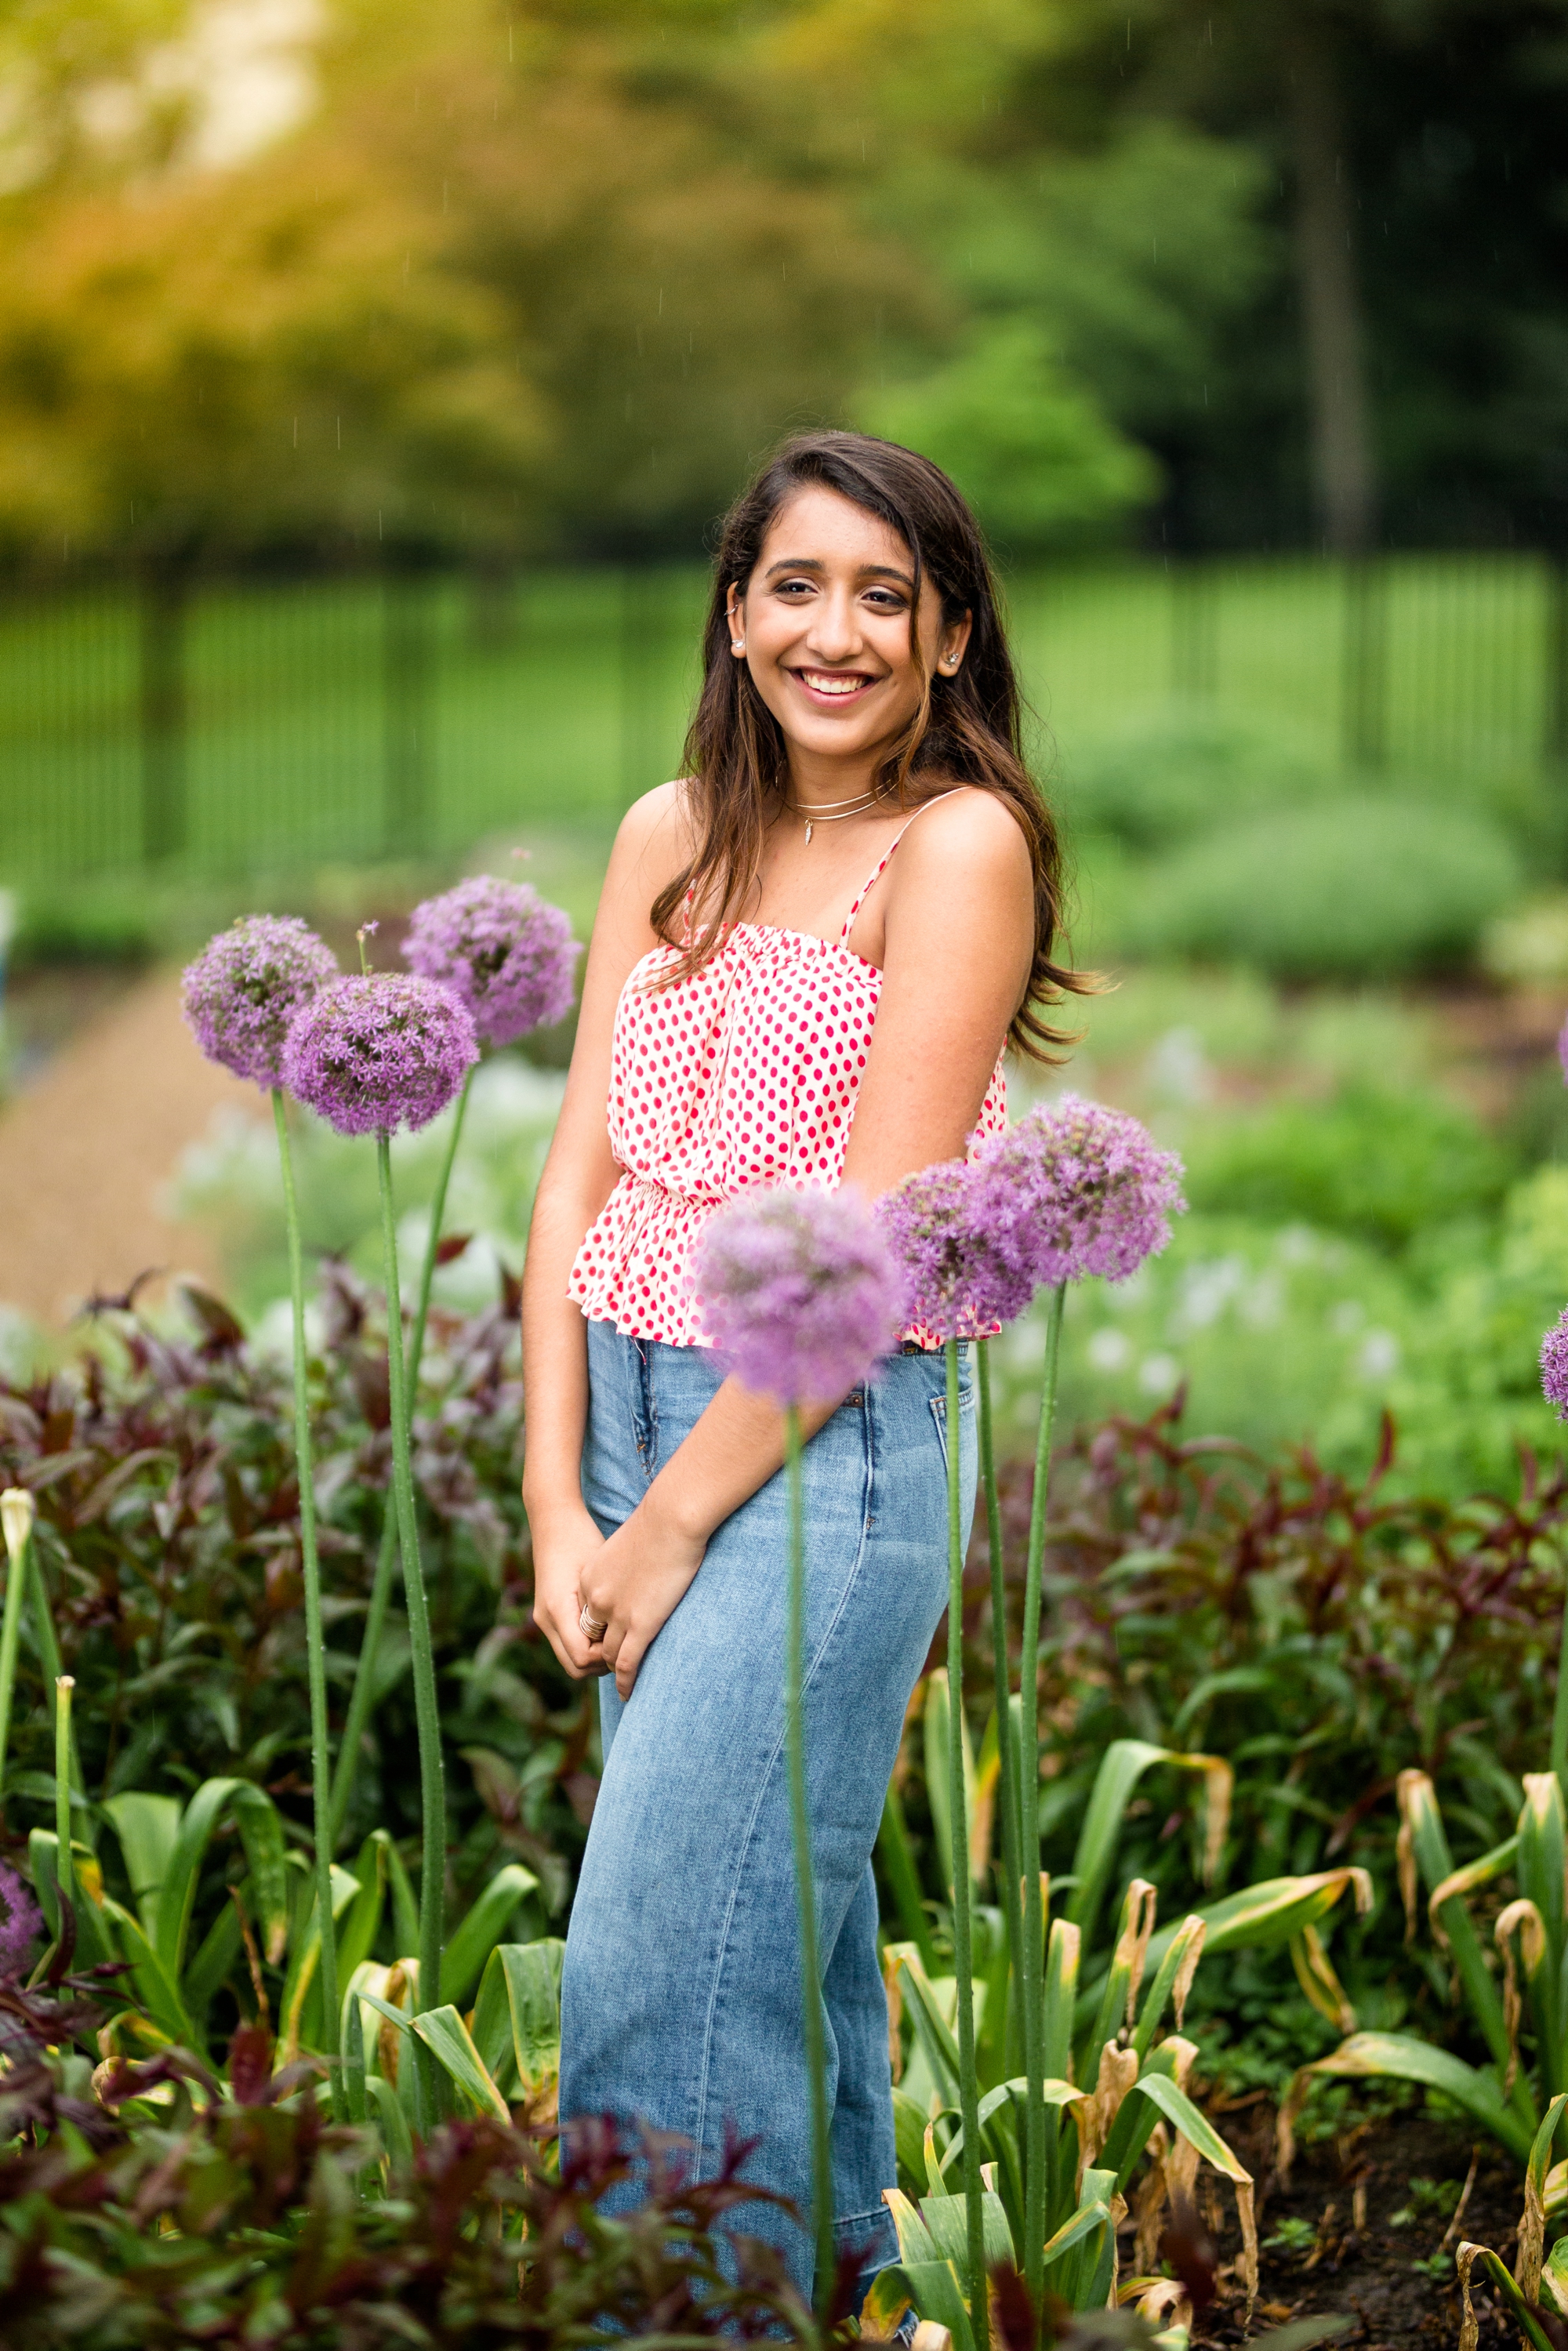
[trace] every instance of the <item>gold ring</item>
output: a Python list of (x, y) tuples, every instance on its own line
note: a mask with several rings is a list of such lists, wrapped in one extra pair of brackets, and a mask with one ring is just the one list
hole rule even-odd
[(580, 1611), (580, 1629), (590, 1642), (599, 1642), (608, 1630), (608, 1620), (599, 1620), (592, 1615), (588, 1605), (585, 1602)]

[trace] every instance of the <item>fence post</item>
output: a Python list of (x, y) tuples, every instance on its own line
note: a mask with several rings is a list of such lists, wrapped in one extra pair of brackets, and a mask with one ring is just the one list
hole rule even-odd
[(184, 568), (175, 563), (153, 563), (141, 572), (139, 599), (139, 664), (142, 855), (148, 863), (158, 863), (181, 854), (188, 845), (186, 615), (188, 581)]
[(1212, 562), (1188, 559), (1172, 564), (1172, 684), (1176, 695), (1211, 699), (1218, 687), (1218, 584)]
[(1353, 768), (1382, 769), (1386, 758), (1387, 675), (1386, 574), (1385, 566), (1372, 555), (1355, 555), (1344, 565), (1344, 632), (1343, 681), (1343, 732), (1344, 762)]
[(392, 858), (417, 856), (429, 846), (434, 750), (431, 718), (432, 652), (428, 582), (416, 565), (393, 559), (383, 573), (384, 849)]
[(660, 584), (656, 574), (645, 568), (628, 565), (622, 573), (620, 609), (620, 653), (622, 800), (627, 806), (643, 792), (666, 778), (653, 771), (660, 746), (656, 725), (656, 659), (659, 644)]
[(1568, 546), (1560, 544), (1550, 552), (1547, 560), (1544, 724), (1543, 756), (1549, 768), (1568, 764)]

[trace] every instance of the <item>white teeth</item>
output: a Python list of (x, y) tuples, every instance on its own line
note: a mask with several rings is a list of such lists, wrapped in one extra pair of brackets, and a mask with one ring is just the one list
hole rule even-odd
[(858, 691), (862, 682), (859, 677), (845, 677), (830, 674), (802, 673), (805, 680), (814, 690), (832, 695), (846, 695)]

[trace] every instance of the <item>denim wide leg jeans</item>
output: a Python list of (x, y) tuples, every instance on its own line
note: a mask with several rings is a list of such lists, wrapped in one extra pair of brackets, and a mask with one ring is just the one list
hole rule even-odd
[[(718, 2170), (728, 2132), (758, 2141), (744, 2176), (791, 2198), (809, 2221), (811, 2199), (810, 2127), (783, 1707), (788, 1562), (788, 1496), (780, 1472), (716, 1531), (698, 1575), (647, 1653), (629, 1701), (600, 1684), (605, 1769), (570, 1920), (562, 1982), (561, 2116), (638, 2118), (691, 2142), (698, 2178)], [(878, 1961), (873, 1851), (908, 1700), (946, 1603), (946, 1403), (942, 1355), (898, 1355), (846, 1402), (806, 1447), (806, 1751), (828, 2047), (836, 2225), (841, 2245), (862, 2249), (863, 2274), (896, 2257), (896, 2238), (881, 2194), (895, 2182), (886, 2005)], [(713, 1395), (722, 1376), (711, 1351), (636, 1340), (590, 1322), (591, 1410), (582, 1481), (589, 1508), (606, 1534), (625, 1520)], [(810, 2231), (760, 2203), (737, 2212), (736, 2226), (779, 2244), (803, 2294), (812, 2288)], [(961, 1375), (960, 1453), (966, 1531), (977, 1483), (973, 1394), (967, 1358)]]

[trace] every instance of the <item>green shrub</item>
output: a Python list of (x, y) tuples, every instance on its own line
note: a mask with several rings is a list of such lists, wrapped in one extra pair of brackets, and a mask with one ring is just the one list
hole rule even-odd
[(1439, 1224), (1496, 1206), (1509, 1173), (1505, 1155), (1469, 1113), (1431, 1091), (1392, 1091), (1360, 1084), (1326, 1102), (1280, 1102), (1255, 1117), (1204, 1124), (1187, 1153), (1187, 1196), (1196, 1208), (1340, 1230), (1395, 1249)]
[(1200, 839), (1152, 869), (1128, 912), (1127, 946), (1136, 951), (1254, 965), (1285, 978), (1365, 978), (1457, 968), (1469, 961), (1483, 926), (1518, 893), (1521, 877), (1518, 857), (1506, 835), (1489, 819), (1416, 800), (1357, 798), (1319, 807), (1278, 811)]
[(1210, 831), (1217, 823), (1331, 794), (1340, 789), (1294, 737), (1203, 705), (1177, 703), (1081, 747), (1066, 764), (1059, 790), (1076, 831), (1113, 835), (1130, 848), (1145, 852), (1166, 849)]

